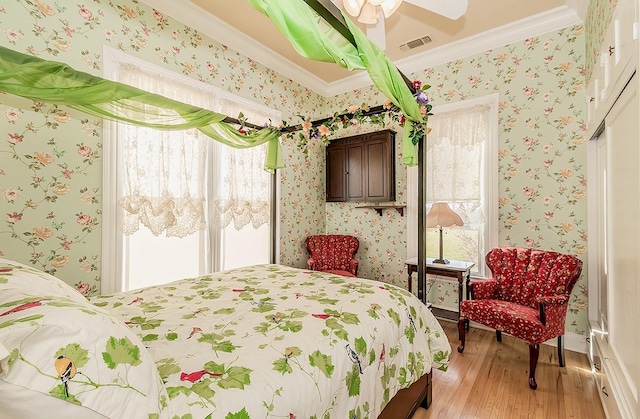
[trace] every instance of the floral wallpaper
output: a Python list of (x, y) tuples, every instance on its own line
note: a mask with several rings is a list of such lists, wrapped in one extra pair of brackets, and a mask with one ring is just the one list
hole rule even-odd
[(586, 18), (585, 26), (589, 31), (586, 37), (586, 44), (585, 49), (586, 53), (585, 76), (587, 84), (590, 81), (594, 66), (597, 65), (599, 51), (604, 41), (605, 33), (611, 22), (618, 0), (590, 0)]
[[(432, 85), (429, 94), (434, 105), (498, 92), (500, 96), (499, 127), (499, 237), (501, 245), (540, 247), (575, 253), (586, 261), (586, 150), (584, 134), (584, 87), (615, 0), (592, 0), (586, 25), (563, 29), (441, 65), (429, 67), (408, 76)], [(29, 101), (4, 94), (0, 96), (0, 255), (50, 271), (86, 294), (99, 293), (101, 268), (102, 132), (101, 121), (62, 107)], [(296, 124), (298, 114), (320, 118), (359, 103), (380, 104), (385, 99), (372, 88), (353, 91), (331, 98), (323, 97), (159, 12), (132, 0), (93, 0), (78, 4), (41, 0), (9, 0), (0, 4), (0, 45), (48, 59), (63, 61), (77, 69), (101, 76), (103, 43), (282, 111), (283, 119)], [(304, 239), (310, 234), (355, 232), (360, 238), (361, 276), (406, 285), (406, 217), (395, 211), (384, 211), (381, 217), (374, 210), (354, 209), (355, 203), (324, 203), (324, 146), (313, 142), (307, 159), (293, 141), (286, 139), (282, 142), (287, 167), (280, 172), (280, 263), (305, 267)], [(587, 282), (584, 274), (573, 294), (567, 325), (569, 332), (584, 334), (587, 327)], [(455, 307), (457, 292), (454, 284), (436, 281), (429, 299), (439, 305)], [(396, 204), (406, 203), (406, 171), (400, 162), (399, 134), (396, 149)], [(364, 126), (338, 135), (344, 136), (373, 129)]]
[[(0, 101), (0, 255), (43, 269), (58, 276), (87, 295), (99, 293), (101, 277), (102, 131), (101, 121), (64, 107), (34, 102), (3, 93)], [(81, 71), (102, 76), (102, 45), (110, 46), (281, 111), (284, 119), (292, 123), (299, 123), (298, 114), (316, 114), (325, 106), (323, 97), (252, 60), (144, 5), (132, 0), (108, 1), (94, 0), (80, 4), (55, 1), (10, 0), (0, 4), (0, 45), (49, 60), (62, 61)], [(324, 156), (318, 145), (306, 161), (293, 141), (285, 139), (282, 144), (288, 166), (280, 172), (282, 201), (280, 212), (280, 224), (283, 235), (280, 252), (282, 264), (304, 266), (306, 252), (302, 243), (307, 235), (325, 231), (324, 196), (324, 179), (317, 168), (323, 166)]]
[[(428, 92), (433, 106), (499, 92), (499, 170), (497, 174), (499, 186), (499, 245), (552, 249), (578, 255), (586, 262), (587, 237), (586, 232), (586, 169), (584, 45), (584, 26), (576, 26), (518, 42), (434, 67), (429, 67), (408, 77), (433, 85)], [(355, 204), (327, 204), (327, 231), (357, 232), (367, 251), (361, 257), (363, 265), (359, 273), (363, 276), (406, 285), (406, 219), (393, 211), (384, 211), (382, 218), (372, 211), (354, 210)], [(573, 294), (567, 324), (570, 331), (580, 334), (586, 333), (588, 323), (587, 312), (587, 280), (585, 271)], [(431, 288), (429, 300), (437, 305), (455, 309), (457, 302), (457, 284), (437, 280)], [(377, 104), (385, 100), (377, 91), (357, 91), (334, 98), (332, 108), (341, 109), (349, 101)], [(397, 204), (406, 203), (406, 168), (397, 163)]]

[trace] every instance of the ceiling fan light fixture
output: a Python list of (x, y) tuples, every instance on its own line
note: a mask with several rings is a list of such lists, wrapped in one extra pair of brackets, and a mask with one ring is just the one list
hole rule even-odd
[(402, 2), (402, 0), (385, 0), (381, 1), (380, 6), (381, 7), (385, 17), (387, 18), (389, 17), (398, 9)]
[(363, 6), (365, 2), (365, 0), (343, 0), (343, 6), (346, 12), (355, 17), (359, 15)]
[(378, 21), (378, 12), (377, 7), (368, 2), (363, 5), (360, 15), (357, 20), (361, 23), (369, 25), (375, 25)]

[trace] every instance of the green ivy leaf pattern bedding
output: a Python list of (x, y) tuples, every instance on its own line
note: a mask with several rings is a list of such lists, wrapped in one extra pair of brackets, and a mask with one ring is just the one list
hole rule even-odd
[[(77, 291), (59, 279), (30, 267), (0, 258), (0, 394), (0, 418), (64, 417), (73, 418), (169, 418), (168, 396), (154, 360), (136, 334), (108, 311), (91, 304)], [(30, 400), (27, 404), (15, 402), (14, 398)], [(31, 404), (41, 407), (40, 411), (34, 412)]]
[(93, 297), (91, 302), (115, 315), (137, 332), (155, 361), (169, 398), (168, 409), (174, 417), (213, 418), (375, 418), (397, 391), (410, 385), (433, 368), (446, 370), (450, 355), (450, 346), (441, 326), (421, 302), (410, 293), (395, 286), (365, 279), (352, 278), (276, 265), (258, 265), (175, 282), (166, 285), (107, 296)]

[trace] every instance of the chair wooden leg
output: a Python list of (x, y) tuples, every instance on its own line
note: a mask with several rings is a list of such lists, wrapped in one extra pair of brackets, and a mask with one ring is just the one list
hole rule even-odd
[(458, 324), (458, 330), (459, 334), (460, 344), (457, 349), (458, 352), (461, 353), (463, 352), (465, 344), (465, 325), (466, 321), (463, 319), (459, 319)]
[(537, 384), (535, 380), (535, 372), (537, 365), (539, 354), (539, 344), (535, 344), (529, 343), (530, 361), (529, 387), (534, 390), (537, 389)]
[(558, 337), (558, 346), (557, 344), (558, 350), (558, 356), (560, 368), (565, 366), (564, 357), (564, 351), (562, 335), (561, 335), (559, 336)]
[(500, 330), (496, 330), (496, 338), (498, 342), (502, 342), (502, 335)]

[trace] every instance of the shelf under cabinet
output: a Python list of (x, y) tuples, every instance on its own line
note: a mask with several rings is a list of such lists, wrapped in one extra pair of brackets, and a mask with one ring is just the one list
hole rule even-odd
[(375, 209), (378, 214), (378, 215), (382, 216), (382, 210), (387, 209), (396, 209), (398, 213), (402, 216), (403, 216), (406, 205), (393, 205), (395, 206), (387, 205), (370, 205), (366, 206), (359, 206), (354, 208), (371, 209)]

